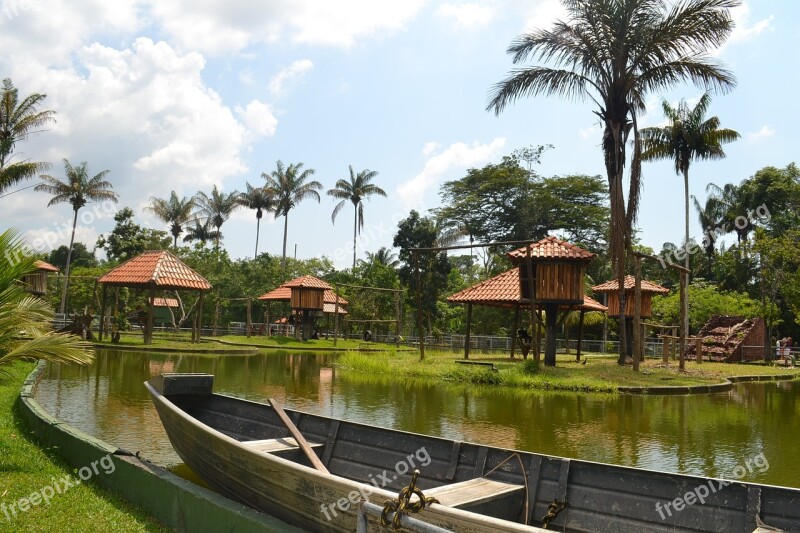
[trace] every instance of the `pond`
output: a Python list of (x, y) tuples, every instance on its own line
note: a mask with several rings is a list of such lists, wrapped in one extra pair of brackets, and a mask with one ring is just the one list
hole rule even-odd
[(733, 471), (762, 454), (769, 468), (750, 468), (744, 480), (800, 488), (800, 462), (797, 458), (800, 430), (800, 382), (785, 382), (737, 385), (731, 392), (691, 396), (640, 396), (529, 391), (498, 387), (472, 388), (438, 382), (392, 383), (387, 380), (340, 371), (331, 366), (337, 356), (329, 354), (264, 352), (254, 355), (206, 355), (108, 351), (98, 350), (95, 363), (89, 367), (48, 365), (37, 391), (37, 399), (48, 412), (89, 434), (169, 468), (179, 467), (180, 460), (172, 449), (142, 382), (162, 372), (207, 372), (215, 375), (215, 391), (262, 402), (273, 396), (288, 407), (362, 423), (552, 455), (666, 471), (720, 477), (734, 477)]

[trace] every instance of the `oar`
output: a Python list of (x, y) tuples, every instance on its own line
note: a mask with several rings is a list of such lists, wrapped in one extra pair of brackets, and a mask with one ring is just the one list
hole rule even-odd
[(290, 432), (297, 443), (316, 469), (325, 473), (329, 473), (328, 470), (310, 446), (299, 430), (284, 411), (272, 397), (268, 401), (280, 419)]

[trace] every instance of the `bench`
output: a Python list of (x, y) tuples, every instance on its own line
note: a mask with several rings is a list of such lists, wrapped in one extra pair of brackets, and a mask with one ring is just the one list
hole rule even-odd
[[(247, 441), (242, 441), (241, 443), (249, 448), (265, 453), (271, 453), (292, 450), (299, 450), (300, 448), (295, 439), (291, 437), (282, 437), (282, 438)], [(325, 444), (319, 443), (308, 442), (312, 449), (321, 448)]]
[(494, 371), (499, 371), (494, 367), (494, 363), (488, 362), (479, 361), (475, 361), (459, 359), (459, 360), (454, 361), (458, 364), (471, 365), (490, 367)]
[(525, 486), (492, 480), (482, 477), (429, 489), (423, 491), (426, 497), (435, 497), (443, 505), (459, 508), (483, 504), (510, 497), (524, 496)]

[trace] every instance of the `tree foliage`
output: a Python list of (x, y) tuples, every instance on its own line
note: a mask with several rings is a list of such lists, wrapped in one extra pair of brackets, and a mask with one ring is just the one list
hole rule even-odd
[(130, 208), (126, 207), (114, 214), (115, 225), (113, 229), (107, 236), (102, 235), (98, 238), (97, 247), (105, 250), (109, 260), (117, 262), (125, 261), (134, 257), (147, 250), (168, 250), (172, 240), (167, 232), (143, 227), (133, 221), (134, 214)]

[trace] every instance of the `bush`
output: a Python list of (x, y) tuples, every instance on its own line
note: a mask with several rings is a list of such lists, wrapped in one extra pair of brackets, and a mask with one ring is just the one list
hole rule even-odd
[(538, 373), (539, 369), (539, 362), (534, 358), (526, 359), (522, 365), (522, 373), (530, 375)]

